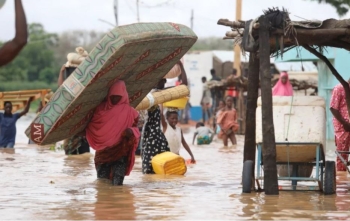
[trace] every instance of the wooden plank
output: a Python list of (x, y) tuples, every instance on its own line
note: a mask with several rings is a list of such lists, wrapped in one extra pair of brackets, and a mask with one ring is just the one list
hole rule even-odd
[(279, 162), (302, 162), (304, 163), (311, 162), (315, 161), (316, 155), (316, 151), (317, 145), (312, 145), (308, 144), (310, 145), (276, 145), (276, 161)]
[(20, 109), (24, 108), (29, 98), (33, 96), (34, 100), (40, 99), (44, 104), (44, 99), (45, 95), (51, 91), (51, 89), (42, 89), (38, 90), (28, 90), (14, 91), (0, 92), (0, 110), (4, 110), (4, 103), (5, 101), (9, 101), (13, 104), (13, 108), (12, 112), (15, 112)]

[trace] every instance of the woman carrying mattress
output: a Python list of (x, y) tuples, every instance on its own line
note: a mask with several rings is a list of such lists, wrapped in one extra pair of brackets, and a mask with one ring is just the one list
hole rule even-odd
[(135, 151), (139, 143), (140, 133), (137, 126), (138, 120), (138, 112), (130, 106), (129, 99), (125, 84), (123, 81), (119, 80), (110, 89), (106, 101), (102, 102), (95, 110), (94, 114), (85, 131), (88, 142), (92, 148), (96, 150), (95, 157), (95, 166), (97, 173), (97, 177), (111, 180), (112, 185), (123, 185), (124, 177), (130, 174), (135, 161)]

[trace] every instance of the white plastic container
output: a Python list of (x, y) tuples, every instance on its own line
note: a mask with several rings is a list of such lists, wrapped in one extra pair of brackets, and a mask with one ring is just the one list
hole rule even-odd
[[(287, 137), (289, 142), (310, 142), (321, 143), (325, 148), (326, 142), (326, 122), (325, 101), (322, 97), (314, 96), (300, 96), (296, 97), (278, 96), (273, 96), (273, 116), (276, 142), (284, 142)], [(256, 142), (258, 143), (262, 142), (262, 122), (261, 101), (261, 97), (259, 97), (257, 106), (256, 117)], [(288, 136), (287, 134), (288, 126), (289, 127)]]

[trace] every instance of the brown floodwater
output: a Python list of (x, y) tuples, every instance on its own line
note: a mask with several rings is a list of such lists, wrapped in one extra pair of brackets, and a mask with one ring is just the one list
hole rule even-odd
[[(0, 149), (0, 175), (1, 179), (0, 198), (0, 210), (1, 220), (13, 219), (20, 220), (56, 219), (65, 220), (73, 220), (77, 219), (92, 220), (120, 219), (127, 220), (162, 220), (195, 219), (199, 220), (210, 219), (222, 220), (227, 219), (246, 219), (269, 220), (294, 219), (301, 220), (318, 219), (345, 220), (350, 219), (350, 183), (346, 173), (339, 173), (337, 179), (338, 186), (336, 195), (326, 196), (316, 191), (303, 192), (281, 191), (279, 196), (267, 196), (263, 193), (242, 194), (241, 180), (243, 148), (243, 136), (238, 136), (238, 146), (229, 150), (221, 149), (222, 144), (218, 142), (206, 147), (191, 146), (193, 152), (197, 161), (196, 165), (189, 166), (185, 176), (142, 175), (141, 170), (141, 159), (137, 158), (134, 169), (124, 182), (124, 187), (112, 186), (106, 181), (97, 180), (93, 160), (93, 153), (79, 156), (65, 156), (62, 150), (51, 151), (48, 147), (38, 147), (34, 145), (25, 145), (26, 138), (21, 137), (14, 150)], [(333, 150), (327, 150), (328, 158), (334, 158)], [(189, 160), (187, 152), (181, 149), (180, 154)], [(190, 133), (185, 135), (189, 143), (193, 137)]]

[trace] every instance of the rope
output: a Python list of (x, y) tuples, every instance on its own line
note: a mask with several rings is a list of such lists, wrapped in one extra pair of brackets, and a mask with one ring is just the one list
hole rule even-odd
[(289, 131), (290, 123), (291, 113), (293, 105), (294, 96), (292, 96), (291, 99), (290, 109), (289, 113), (289, 117), (288, 122), (287, 129), (285, 137), (285, 141), (288, 142), (287, 147), (287, 159), (288, 157), (287, 165), (288, 175), (290, 178), (290, 166), (289, 168), (290, 164), (289, 166), (290, 158), (290, 154), (289, 156), (290, 148), (288, 139)]
[(291, 99), (291, 103), (290, 107), (289, 116), (287, 130), (285, 137), (285, 141), (288, 141), (289, 130), (290, 122), (292, 108), (293, 104), (294, 96), (292, 96)]

